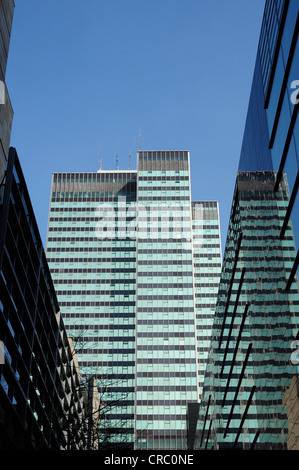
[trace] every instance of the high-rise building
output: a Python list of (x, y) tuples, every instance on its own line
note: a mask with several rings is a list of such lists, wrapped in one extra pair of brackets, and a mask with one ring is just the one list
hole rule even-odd
[(199, 396), (201, 397), (207, 360), (210, 348), (211, 336), (215, 312), (215, 305), (217, 298), (219, 283), (219, 274), (222, 264), (222, 255), (219, 237), (219, 211), (218, 202), (214, 201), (203, 201), (199, 202), (192, 202), (193, 244), (193, 260), (196, 316), (198, 359)]
[(275, 172), (239, 172), (236, 187), (224, 257), (210, 350), (200, 411), (198, 441), (196, 446), (200, 448), (283, 449), (287, 447), (288, 419), (283, 402), (283, 397), (297, 371), (297, 365), (291, 362), (291, 344), (297, 335), (299, 321), (298, 310), (299, 303), (298, 288), (296, 284), (289, 290), (287, 286), (296, 249), (288, 226), (289, 236), (283, 240), (279, 239), (280, 222), (288, 202), (287, 188), (274, 192)]
[[(272, 170), (277, 174), (274, 190), (278, 191), (280, 183), (288, 182), (289, 203), (285, 210), (281, 224), (280, 239), (284, 238), (287, 225), (291, 220), (297, 251), (299, 244), (299, 229), (298, 225), (299, 201), (297, 195), (299, 183), (299, 122), (297, 118), (299, 98), (299, 5), (297, 0), (267, 0), (265, 6), (249, 104), (239, 165), (239, 171), (267, 171)], [(291, 272), (290, 284), (297, 272), (299, 258), (297, 253)]]
[(14, 9), (14, 0), (1, 0), (0, 5), (0, 450), (32, 450), (95, 449), (93, 428), (97, 418), (98, 397), (93, 387), (93, 378), (88, 376), (86, 384), (81, 381), (78, 366), (70, 338), (67, 336), (40, 236), (20, 162), (16, 150), (10, 146), (10, 140), (13, 112), (5, 82), (5, 75)]
[(59, 306), (24, 178), (16, 150), (11, 148), (9, 154), (8, 163), (0, 190), (0, 379), (0, 449), (35, 450), (88, 449), (90, 415), (86, 414), (88, 394), (84, 392), (73, 350), (65, 329)]
[(100, 171), (92, 173), (53, 173), (47, 243), (47, 255), (62, 312), (69, 334), (74, 340), (82, 374), (91, 372), (96, 376), (101, 400), (106, 403), (106, 412), (101, 422), (102, 446), (127, 447), (139, 449), (185, 449), (187, 444), (187, 429), (186, 418), (188, 404), (198, 403), (201, 391), (203, 372), (207, 358), (212, 313), (215, 303), (221, 265), (221, 255), (218, 204), (212, 201), (191, 203), (189, 151), (139, 151), (136, 171)]
[(299, 398), (294, 391), (298, 383), (298, 360), (296, 349), (299, 337), (298, 250), (299, 229), (298, 225), (299, 147), (298, 101), (299, 75), (299, 4), (297, 0), (266, 0), (241, 153), (217, 302), (211, 347), (204, 382), (202, 400), (199, 411), (198, 432), (193, 438), (194, 448), (290, 449), (299, 447), (298, 420)]
[(136, 240), (117, 230), (125, 227), (126, 221), (133, 217), (129, 212), (136, 202), (136, 172), (105, 171), (96, 173), (70, 173), (53, 175), (47, 244), (47, 256), (63, 317), (74, 343), (82, 373), (96, 375), (101, 402), (106, 403), (101, 419), (102, 436), (100, 444), (102, 448), (119, 439), (124, 447), (133, 443), (134, 435), (135, 346)]
[[(0, 5), (0, 449), (33, 450), (48, 449), (92, 448), (93, 442), (90, 433), (91, 419), (83, 413), (94, 401), (83, 391), (71, 346), (67, 337), (40, 237), (26, 184), (16, 150), (9, 147), (13, 113), (5, 82), (5, 76), (14, 8), (14, 0), (1, 0)], [(80, 421), (80, 432), (73, 431)]]

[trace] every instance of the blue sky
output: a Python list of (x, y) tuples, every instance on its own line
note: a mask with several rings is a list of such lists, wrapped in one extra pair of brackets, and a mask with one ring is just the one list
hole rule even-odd
[(103, 169), (115, 169), (117, 153), (120, 169), (128, 169), (128, 156), (131, 152), (131, 168), (136, 168), (136, 155), (140, 139), (142, 150), (190, 150), (192, 200), (219, 200), (223, 245), (225, 240), (241, 146), (265, 0), (24, 0), (15, 0), (15, 10), (7, 70), (6, 81), (14, 112), (11, 146), (16, 147), (24, 172), (41, 235), (45, 244), (46, 238), (52, 172), (62, 171), (98, 171), (101, 152)]

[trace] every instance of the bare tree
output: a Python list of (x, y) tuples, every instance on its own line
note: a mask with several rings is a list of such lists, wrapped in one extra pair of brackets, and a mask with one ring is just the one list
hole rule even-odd
[[(63, 426), (67, 449), (79, 449), (83, 448), (90, 450), (108, 449), (115, 446), (115, 435), (118, 441), (117, 445), (122, 448), (126, 448), (132, 447), (132, 441), (129, 437), (127, 430), (127, 421), (124, 415), (115, 420), (115, 418), (112, 426), (110, 417), (114, 410), (117, 411), (122, 408), (132, 391), (124, 391), (120, 397), (116, 392), (111, 392), (111, 386), (114, 390), (126, 379), (125, 375), (114, 376), (103, 372), (99, 366), (93, 365), (84, 369), (84, 374), (81, 374), (77, 354), (88, 351), (90, 351), (90, 343), (86, 347), (86, 337), (83, 331), (79, 329), (79, 334), (73, 339), (69, 339), (70, 346), (72, 353), (72, 358), (76, 368), (79, 382), (72, 392), (73, 397), (77, 396), (79, 390), (84, 398), (84, 409), (79, 416), (74, 403), (71, 402), (63, 417)], [(132, 427), (133, 421), (133, 412), (130, 418)], [(114, 413), (118, 416), (121, 413)]]

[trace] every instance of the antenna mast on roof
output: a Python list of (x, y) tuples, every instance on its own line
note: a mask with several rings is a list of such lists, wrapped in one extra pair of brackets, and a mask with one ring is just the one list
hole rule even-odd
[(117, 138), (116, 153), (116, 170), (119, 170), (119, 163), (118, 148), (118, 140)]
[(102, 171), (102, 156), (100, 150), (98, 156), (99, 154), (99, 170)]
[(131, 153), (129, 150), (129, 159), (128, 166), (128, 170), (131, 170)]

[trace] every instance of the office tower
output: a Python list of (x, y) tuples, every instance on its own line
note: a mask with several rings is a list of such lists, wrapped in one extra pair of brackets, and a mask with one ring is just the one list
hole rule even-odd
[(283, 397), (291, 382), (293, 376), (297, 374), (297, 366), (290, 361), (292, 352), (291, 344), (298, 330), (298, 312), (293, 306), (294, 299), (298, 303), (298, 289), (286, 289), (291, 270), (290, 268), (295, 252), (295, 247), (291, 236), (281, 241), (279, 237), (281, 217), (288, 203), (287, 189), (273, 192), (276, 174), (272, 172), (239, 172), (235, 192), (222, 270), (211, 345), (200, 412), (199, 435), (200, 441), (196, 443), (199, 448), (286, 449), (288, 422), (286, 411), (283, 405)]
[(0, 184), (3, 178), (7, 162), (9, 150), (11, 129), (13, 116), (13, 112), (5, 81), (5, 77), (8, 54), (14, 8), (14, 0), (2, 0), (0, 3), (0, 32), (1, 30), (0, 39)]
[(72, 348), (67, 337), (48, 266), (19, 160), (15, 149), (11, 148), (4, 180), (0, 189), (0, 377), (0, 449), (35, 450), (87, 449), (86, 441), (88, 437), (89, 416), (83, 414), (87, 406), (88, 395), (84, 392)]
[(265, 7), (250, 97), (228, 234), (212, 335), (213, 339), (204, 384), (203, 398), (199, 412), (198, 433), (195, 437), (195, 448), (228, 448), (283, 449), (298, 448), (296, 428), (298, 421), (299, 400), (293, 390), (297, 383), (298, 369), (295, 347), (298, 341), (298, 310), (299, 306), (298, 283), (298, 192), (299, 132), (298, 123), (299, 5), (297, 0), (267, 0)]
[[(203, 341), (198, 342), (199, 347), (197, 352), (196, 323), (196, 313), (202, 320), (207, 306), (202, 303), (216, 302), (209, 291), (206, 298), (200, 291), (200, 287), (194, 286), (196, 268), (197, 280), (204, 279), (204, 272), (200, 272), (199, 266), (193, 267), (201, 254), (203, 260), (205, 255), (201, 250), (202, 243), (210, 243), (210, 236), (203, 229), (203, 223), (208, 224), (208, 203), (191, 203), (189, 160), (189, 152), (138, 152), (138, 222), (139, 234), (137, 248), (137, 264), (136, 353), (136, 423), (137, 435), (141, 436), (137, 443), (142, 448), (167, 448), (178, 449), (186, 447), (186, 403), (198, 402), (199, 386), (196, 359), (196, 355), (202, 354), (204, 346)], [(219, 229), (217, 205), (213, 215), (216, 225), (216, 241), (219, 249)], [(220, 262), (214, 278), (219, 281)], [(199, 334), (203, 331), (204, 323), (199, 321)], [(212, 260), (204, 259), (212, 265)], [(214, 230), (214, 226), (210, 226), (209, 230)], [(206, 257), (209, 250), (209, 246), (206, 250)], [(148, 212), (142, 211), (143, 206)]]
[(9, 147), (13, 113), (5, 82), (5, 75), (14, 8), (14, 0), (1, 0), (0, 5), (0, 181), (0, 449), (21, 450), (94, 449), (92, 428), (98, 414), (88, 412), (97, 402), (97, 396), (91, 393), (92, 376), (88, 378), (88, 388), (81, 382), (78, 366), (70, 339), (67, 337), (31, 203), (19, 160), (15, 149)]
[[(244, 135), (239, 164), (239, 171), (255, 171), (272, 170), (277, 173), (276, 182), (274, 190), (277, 191), (280, 183), (284, 184), (284, 180), (288, 182), (289, 200), (281, 225), (281, 240), (286, 234), (285, 230), (290, 219), (297, 249), (299, 232), (298, 223), (298, 202), (297, 193), (299, 181), (298, 175), (299, 163), (299, 122), (297, 118), (299, 97), (299, 43), (298, 39), (299, 25), (299, 6), (297, 0), (267, 0), (266, 2), (260, 37)], [(294, 261), (290, 282), (293, 280), (298, 268), (298, 254)]]
[(195, 297), (197, 336), (198, 358), (198, 366), (199, 396), (201, 396), (204, 382), (204, 377), (207, 360), (210, 347), (211, 334), (214, 320), (215, 308), (219, 285), (219, 273), (221, 272), (222, 260), (221, 245), (219, 235), (219, 211), (218, 202), (214, 201), (192, 202), (193, 244), (194, 277)]
[[(220, 278), (220, 239), (217, 203), (201, 202), (191, 204), (189, 151), (139, 151), (136, 171), (100, 171), (93, 173), (57, 173), (53, 174), (47, 245), (47, 255), (62, 312), (70, 335), (74, 340), (82, 373), (92, 370), (97, 379), (100, 397), (107, 405), (102, 421), (100, 446), (143, 449), (186, 449), (186, 424), (187, 404), (199, 402), (199, 367), (204, 368), (204, 355), (198, 357), (207, 346), (208, 333), (198, 347), (197, 330), (202, 334), (201, 322), (209, 315), (215, 301), (214, 286)], [(194, 260), (201, 256), (200, 243), (207, 250), (201, 255), (207, 264), (217, 263), (213, 277), (207, 275), (205, 285), (195, 287), (195, 277), (198, 282), (203, 274), (197, 265), (197, 277), (194, 273)], [(206, 234), (202, 228), (208, 225), (210, 233)], [(209, 325), (207, 320), (203, 327), (207, 333)], [(200, 299), (200, 287), (204, 293)]]
[(136, 239), (126, 236), (126, 223), (136, 216), (130, 213), (130, 209), (136, 210), (136, 172), (116, 171), (95, 173), (70, 173), (53, 175), (47, 244), (47, 256), (63, 317), (74, 343), (82, 373), (96, 375), (101, 401), (107, 405), (102, 412), (101, 421), (102, 433), (99, 446), (106, 448), (112, 442), (119, 441), (125, 447), (133, 443), (134, 421), (135, 355)]

